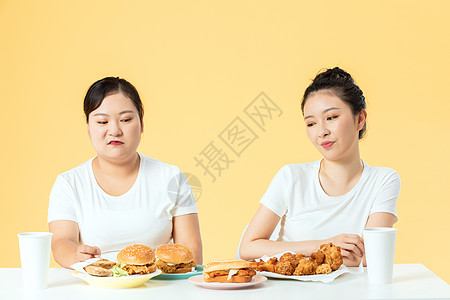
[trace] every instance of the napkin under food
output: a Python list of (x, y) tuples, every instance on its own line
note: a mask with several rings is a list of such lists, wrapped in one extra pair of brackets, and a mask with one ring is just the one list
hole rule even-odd
[(73, 268), (73, 269), (81, 273), (85, 274), (89, 276), (92, 276), (85, 271), (84, 268), (85, 267), (96, 262), (97, 261), (102, 259), (106, 259), (113, 262), (118, 263), (117, 258), (117, 256), (118, 252), (108, 252), (110, 253), (106, 253), (102, 254), (102, 257), (98, 258), (92, 258), (85, 261), (76, 263), (70, 266)]
[[(293, 275), (287, 276), (289, 275), (283, 275), (266, 271), (258, 272), (260, 274), (267, 277), (283, 279), (289, 279), (303, 281), (316, 281), (326, 283), (333, 281), (334, 279), (343, 274), (346, 273), (356, 274), (364, 272), (363, 266), (361, 261), (360, 266), (356, 268), (354, 267), (350, 268), (345, 266), (346, 265), (341, 265), (339, 269), (328, 274), (308, 275), (297, 276)], [(256, 261), (263, 261), (265, 262), (274, 257), (278, 259), (284, 254), (289, 253), (296, 254), (291, 251), (286, 251), (272, 256), (264, 256), (259, 259), (256, 259)]]

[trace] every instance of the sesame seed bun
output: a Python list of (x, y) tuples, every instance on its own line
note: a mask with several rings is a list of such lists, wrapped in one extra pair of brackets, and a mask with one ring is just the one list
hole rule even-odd
[(155, 254), (152, 248), (148, 246), (136, 244), (128, 246), (121, 250), (117, 256), (117, 260), (121, 263), (129, 264), (134, 265), (142, 265), (151, 264), (155, 262)]
[(156, 250), (156, 257), (160, 260), (172, 264), (186, 264), (192, 262), (194, 259), (194, 255), (192, 251), (187, 247), (182, 245), (174, 244), (165, 244), (160, 246)]

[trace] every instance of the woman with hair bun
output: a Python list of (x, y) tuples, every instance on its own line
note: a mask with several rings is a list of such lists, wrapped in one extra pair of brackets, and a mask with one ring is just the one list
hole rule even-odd
[[(397, 220), (396, 205), (400, 190), (400, 179), (398, 173), (389, 168), (369, 166), (360, 158), (359, 141), (365, 134), (367, 114), (365, 98), (362, 91), (355, 83), (351, 75), (340, 68), (336, 67), (318, 74), (304, 94), (301, 106), (308, 137), (324, 158), (314, 162), (284, 165), (275, 176), (266, 192), (260, 201), (260, 207), (248, 227), (242, 239), (239, 255), (245, 259), (252, 259), (267, 255), (272, 255), (289, 250), (309, 256), (318, 249), (320, 245), (331, 242), (340, 247), (345, 266), (358, 266), (364, 258), (365, 251), (362, 236), (363, 229), (369, 227), (392, 227)], [(281, 229), (276, 241), (268, 240), (279, 222)]]
[(137, 152), (143, 130), (143, 106), (136, 88), (124, 79), (116, 77), (106, 77), (92, 84), (88, 90), (84, 100), (84, 109), (89, 137), (97, 155), (81, 165), (59, 175), (54, 183), (50, 196), (48, 212), (49, 229), (53, 234), (52, 249), (55, 260), (64, 267), (68, 268), (74, 263), (99, 256), (103, 252), (119, 250), (131, 244), (143, 244), (155, 248), (170, 241), (187, 246), (193, 251), (196, 263), (202, 264), (202, 248), (196, 203), (190, 186), (180, 169)]

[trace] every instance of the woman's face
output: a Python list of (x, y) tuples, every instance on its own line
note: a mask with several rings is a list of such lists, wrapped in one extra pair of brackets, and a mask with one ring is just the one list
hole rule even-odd
[(350, 155), (354, 155), (358, 149), (359, 131), (363, 128), (367, 114), (364, 109), (356, 116), (354, 116), (349, 106), (332, 92), (328, 90), (314, 92), (306, 100), (304, 107), (304, 116), (307, 134), (310, 140), (313, 144), (326, 159), (331, 160), (337, 160), (344, 159)]
[(119, 92), (105, 97), (101, 105), (89, 114), (88, 131), (92, 144), (99, 157), (110, 159), (122, 160), (135, 155), (138, 147), (143, 129), (138, 112), (131, 99)]

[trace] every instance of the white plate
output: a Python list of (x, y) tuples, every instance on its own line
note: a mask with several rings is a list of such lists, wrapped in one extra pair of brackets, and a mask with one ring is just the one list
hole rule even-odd
[(151, 278), (158, 275), (162, 272), (158, 269), (154, 272), (149, 274), (141, 275), (136, 275), (117, 277), (100, 277), (92, 276), (88, 274), (75, 271), (72, 273), (74, 276), (79, 278), (91, 285), (104, 288), (132, 288), (140, 286), (144, 284)]
[(111, 251), (103, 252), (101, 255), (101, 257), (102, 259), (106, 259), (118, 263), (117, 256), (120, 251), (115, 250), (117, 251), (115, 251)]
[[(339, 269), (332, 272), (328, 274), (306, 275), (299, 276), (291, 275), (283, 275), (266, 271), (258, 272), (257, 273), (265, 276), (270, 278), (283, 279), (305, 281), (316, 281), (326, 283), (330, 282), (334, 280), (339, 276), (345, 273), (350, 273), (354, 274), (363, 273), (364, 271), (362, 264), (358, 267), (347, 267), (342, 264)], [(296, 254), (290, 251), (286, 251), (272, 256), (264, 256), (256, 261), (266, 261), (274, 257), (278, 259), (284, 254), (289, 252)]]
[(244, 288), (252, 286), (263, 283), (263, 282), (267, 281), (267, 278), (261, 275), (255, 275), (252, 280), (251, 282), (245, 283), (227, 283), (205, 282), (203, 276), (204, 275), (199, 275), (191, 277), (187, 280), (194, 284), (198, 285), (205, 288), (216, 289), (237, 289)]
[[(96, 259), (91, 259), (84, 262), (77, 263), (71, 266), (71, 267), (75, 269), (73, 273), (74, 276), (79, 278), (91, 285), (94, 286), (106, 288), (132, 288), (140, 286), (144, 284), (151, 278), (158, 275), (162, 272), (158, 269), (154, 272), (149, 274), (141, 275), (136, 275), (116, 277), (103, 277), (91, 276), (82, 268), (98, 260), (99, 258)], [(120, 251), (110, 251), (102, 253), (101, 258), (110, 260), (117, 263), (117, 255)]]

